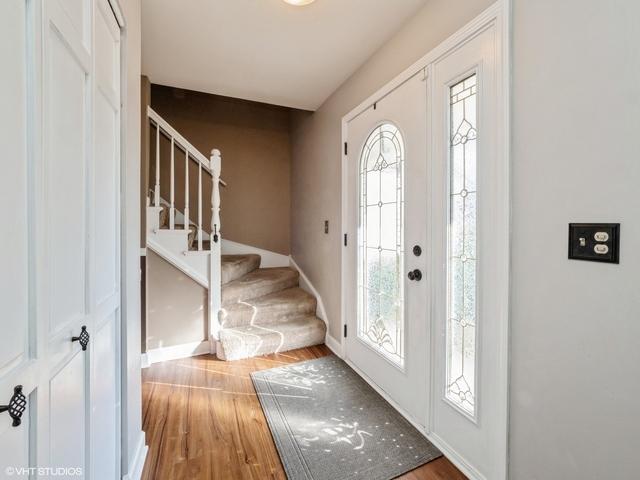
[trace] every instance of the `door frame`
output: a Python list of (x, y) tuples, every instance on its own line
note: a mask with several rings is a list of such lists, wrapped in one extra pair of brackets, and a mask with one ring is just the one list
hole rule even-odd
[[(140, 371), (141, 367), (140, 326), (140, 306), (139, 302), (141, 285), (140, 256), (140, 217), (126, 213), (140, 211), (140, 179), (132, 178), (129, 164), (134, 161), (138, 169), (140, 165), (139, 156), (132, 158), (127, 154), (131, 142), (135, 143), (135, 137), (129, 133), (133, 129), (128, 123), (130, 111), (140, 107), (139, 97), (135, 97), (129, 86), (130, 64), (136, 60), (129, 58), (128, 51), (129, 24), (120, 0), (107, 0), (120, 28), (120, 98), (121, 102), (120, 119), (120, 255), (120, 308), (118, 337), (119, 345), (119, 417), (117, 426), (119, 447), (119, 478), (126, 480), (140, 479), (148, 451), (144, 432), (138, 422), (141, 418)], [(135, 439), (130, 438), (132, 427), (136, 427)], [(133, 24), (133, 35), (135, 35), (135, 24)], [(142, 132), (138, 132), (138, 142)]]
[[(498, 214), (502, 221), (502, 227), (495, 235), (497, 242), (504, 246), (502, 257), (496, 260), (500, 274), (499, 284), (495, 288), (501, 308), (500, 316), (496, 319), (500, 329), (499, 356), (499, 384), (495, 386), (500, 392), (500, 430), (503, 434), (504, 453), (501, 478), (507, 478), (508, 448), (509, 384), (509, 349), (510, 217), (511, 205), (510, 182), (510, 109), (511, 93), (510, 89), (511, 69), (510, 43), (511, 39), (511, 0), (497, 0), (494, 4), (449, 37), (341, 118), (342, 151), (341, 160), (341, 219), (342, 231), (348, 241), (356, 241), (348, 221), (348, 193), (352, 188), (348, 183), (348, 153), (347, 149), (348, 123), (421, 70), (425, 70), (430, 78), (430, 65), (453, 50), (461, 46), (488, 27), (494, 25), (498, 33), (496, 41), (500, 61), (498, 65), (498, 91), (500, 122), (499, 132), (501, 156), (500, 173), (504, 188), (498, 193), (501, 210)], [(348, 290), (346, 282), (349, 257), (343, 241), (341, 253), (341, 335), (339, 340), (327, 335), (327, 342), (338, 355), (342, 358), (381, 395), (436, 446), (467, 476), (472, 479), (484, 478), (456, 450), (433, 434), (430, 429), (433, 414), (431, 406), (427, 426), (423, 428), (418, 424), (366, 375), (348, 360), (344, 333), (347, 323), (347, 301)], [(434, 350), (434, 329), (433, 312), (429, 311), (430, 320), (431, 356)], [(434, 401), (434, 386), (430, 385), (430, 406)], [(427, 149), (429, 157), (433, 144), (431, 140)], [(434, 298), (434, 289), (432, 285), (429, 295)], [(431, 78), (427, 86), (431, 90)]]

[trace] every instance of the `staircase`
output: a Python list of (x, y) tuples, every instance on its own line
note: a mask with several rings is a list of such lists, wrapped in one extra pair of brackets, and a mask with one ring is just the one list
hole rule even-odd
[(224, 360), (234, 360), (295, 349), (324, 343), (326, 328), (325, 323), (316, 316), (316, 298), (298, 287), (299, 275), (297, 271), (288, 267), (280, 268), (260, 268), (260, 255), (222, 255), (222, 308), (219, 314), (220, 329), (216, 349), (217, 358)]
[[(225, 185), (220, 179), (221, 159), (219, 150), (213, 150), (211, 158), (207, 159), (150, 107), (147, 113), (152, 126), (156, 131), (155, 185), (151, 185), (147, 206), (146, 245), (154, 252), (209, 290), (209, 350), (222, 360), (234, 360), (295, 349), (324, 343), (326, 324), (316, 316), (316, 298), (299, 287), (299, 272), (289, 267), (260, 268), (261, 256), (254, 254), (222, 255), (219, 184)], [(171, 141), (169, 194), (160, 191), (161, 181), (160, 135)], [(177, 155), (184, 161), (184, 209), (178, 210), (175, 200), (175, 172)], [(211, 232), (206, 231), (203, 221), (203, 184), (206, 180), (211, 182)], [(191, 209), (189, 170), (190, 161), (197, 163), (197, 197), (195, 208)], [(190, 218), (190, 210), (197, 212), (196, 218)]]

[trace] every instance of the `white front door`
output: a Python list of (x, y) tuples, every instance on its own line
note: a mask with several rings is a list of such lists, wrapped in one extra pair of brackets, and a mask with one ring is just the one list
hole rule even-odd
[(412, 77), (347, 123), (348, 152), (347, 161), (347, 217), (350, 228), (347, 246), (346, 291), (347, 313), (347, 360), (364, 374), (415, 422), (423, 426), (427, 425), (429, 372), (429, 341), (426, 269), (427, 207), (426, 195), (427, 173), (427, 143), (425, 134), (427, 127), (427, 84), (422, 71)]
[(0, 353), (0, 405), (8, 402), (15, 387), (21, 384), (26, 403), (20, 422), (11, 420), (8, 412), (0, 413), (0, 470), (7, 476), (31, 475), (41, 477), (118, 479), (119, 475), (119, 422), (120, 212), (119, 202), (120, 114), (119, 31), (107, 0), (47, 1), (12, 0), (0, 3), (0, 59), (7, 68), (3, 79), (11, 83), (0, 92), (0, 129), (3, 144), (9, 151), (3, 162), (1, 200), (12, 211), (5, 219), (2, 234), (1, 303), (7, 311), (0, 319), (2, 334)]
[(509, 182), (507, 153), (503, 42), (506, 36), (499, 13), (456, 35), (413, 72), (402, 73), (406, 81), (395, 80), (381, 100), (347, 116), (343, 194), (344, 222), (347, 234), (343, 267), (346, 359), (420, 428), (433, 442), (471, 478), (506, 479), (507, 425), (507, 353), (509, 230)]

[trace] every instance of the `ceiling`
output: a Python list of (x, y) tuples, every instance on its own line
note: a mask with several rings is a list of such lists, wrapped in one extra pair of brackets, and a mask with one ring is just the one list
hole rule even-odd
[(370, 56), (392, 36), (427, 0), (318, 0), (308, 6), (296, 7), (279, 0), (142, 0), (143, 41), (142, 70), (153, 83), (309, 110), (315, 110)]

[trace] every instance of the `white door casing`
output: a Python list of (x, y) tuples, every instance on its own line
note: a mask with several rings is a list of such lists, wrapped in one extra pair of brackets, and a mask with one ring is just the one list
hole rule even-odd
[[(422, 381), (428, 383), (427, 420), (422, 422), (397, 400), (397, 391), (387, 391), (362, 367), (351, 362), (354, 342), (342, 338), (342, 354), (357, 370), (457, 465), (471, 479), (505, 479), (507, 474), (509, 224), (509, 43), (509, 0), (500, 0), (387, 84), (344, 117), (342, 125), (343, 140), (348, 143), (348, 154), (343, 154), (343, 229), (349, 236), (349, 245), (343, 249), (342, 283), (343, 321), (352, 337), (353, 309), (353, 246), (358, 219), (352, 212), (354, 180), (350, 168), (351, 156), (360, 146), (352, 144), (353, 122), (418, 72), (424, 71), (427, 79), (427, 97), (425, 112), (428, 116), (423, 137), (428, 149), (424, 188), (426, 211), (422, 217), (406, 218), (405, 225), (422, 224), (426, 229), (424, 274), (429, 342), (423, 346), (427, 353)], [(469, 348), (462, 354), (473, 359), (470, 381), (475, 373), (474, 395), (475, 407), (463, 409), (446, 394), (448, 372), (460, 374), (461, 363), (447, 362), (447, 355), (453, 351), (447, 329), (453, 276), (449, 277), (450, 222), (454, 221), (449, 205), (451, 191), (449, 174), (451, 137), (451, 87), (473, 75), (469, 85), (476, 81), (477, 121), (477, 239), (477, 286), (475, 290), (477, 326), (475, 334), (467, 337), (475, 340), (475, 358)], [(411, 264), (405, 264), (405, 273), (410, 270)], [(463, 197), (469, 192), (457, 192)], [(412, 292), (407, 288), (407, 299)]]
[[(427, 232), (425, 221), (415, 222), (416, 218), (424, 219), (426, 215), (425, 191), (423, 186), (426, 182), (426, 97), (427, 85), (421, 71), (399, 86), (348, 123), (348, 176), (347, 209), (350, 225), (357, 225), (347, 246), (349, 257), (347, 282), (350, 288), (347, 294), (348, 310), (347, 360), (373, 381), (420, 425), (426, 426), (428, 411), (428, 381), (423, 381), (428, 373), (428, 350), (422, 347), (428, 343), (426, 281), (408, 281), (407, 272), (418, 269), (424, 274), (427, 254), (413, 255), (413, 246), (417, 245), (424, 250)], [(403, 317), (404, 329), (397, 334), (385, 303), (393, 300), (387, 291), (389, 281), (383, 260), (372, 275), (370, 265), (360, 265), (362, 254), (374, 260), (398, 256), (398, 316)], [(376, 157), (379, 141), (398, 144), (388, 149), (404, 149), (403, 171), (398, 182), (391, 159), (383, 165), (378, 166)], [(365, 208), (370, 212), (366, 228), (364, 222), (365, 213), (358, 210), (365, 188), (372, 190), (379, 185), (380, 191), (367, 192), (366, 204), (374, 204)], [(396, 208), (393, 191), (396, 183), (400, 182), (405, 208)], [(368, 330), (363, 332), (358, 320), (359, 310), (364, 317), (380, 316), (377, 325), (374, 318), (366, 318)], [(376, 178), (364, 186), (361, 181), (362, 169), (368, 169), (367, 178)], [(370, 234), (368, 224), (381, 224), (381, 229)], [(367, 299), (367, 307), (362, 296), (368, 289), (371, 299)], [(366, 282), (372, 283), (369, 289), (357, 287)], [(385, 355), (386, 350), (398, 351), (398, 355)], [(396, 232), (396, 223), (401, 223), (403, 232)], [(400, 243), (400, 256), (395, 252), (396, 242)], [(367, 160), (374, 165), (365, 166), (361, 163)], [(371, 134), (376, 143), (367, 142)], [(390, 132), (382, 132), (381, 128), (389, 128)], [(398, 214), (403, 220), (397, 222)], [(364, 247), (365, 239), (370, 242)]]
[[(0, 122), (3, 145), (10, 150), (3, 165), (2, 200), (11, 209), (2, 232), (3, 275), (0, 293), (3, 306), (11, 306), (0, 321), (4, 333), (0, 353), (0, 403), (7, 403), (14, 385), (21, 385), (29, 400), (20, 426), (12, 427), (7, 414), (0, 415), (0, 469), (4, 475), (31, 475), (110, 479), (119, 478), (119, 435), (120, 201), (120, 61), (119, 30), (107, 0), (47, 1), (12, 0), (0, 6), (2, 45), (0, 53), (9, 83), (0, 94)], [(85, 351), (74, 337), (79, 337), (83, 326), (91, 337)]]

